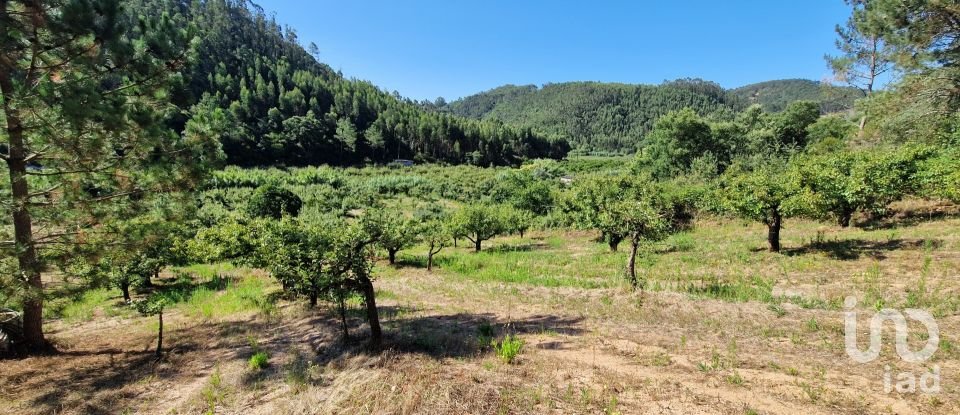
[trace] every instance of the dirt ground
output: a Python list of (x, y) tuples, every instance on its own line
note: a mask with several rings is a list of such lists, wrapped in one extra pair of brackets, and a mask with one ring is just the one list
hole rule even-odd
[[(0, 414), (114, 414), (118, 413), (315, 414), (366, 413), (400, 414), (567, 413), (678, 414), (960, 414), (959, 316), (938, 316), (941, 346), (930, 362), (912, 364), (899, 358), (891, 342), (885, 342), (879, 360), (864, 364), (854, 362), (844, 350), (844, 309), (836, 307), (803, 308), (788, 302), (775, 306), (761, 301), (732, 302), (669, 291), (634, 292), (625, 287), (603, 288), (551, 287), (477, 281), (442, 272), (429, 273), (418, 267), (402, 267), (376, 281), (385, 333), (385, 350), (375, 353), (365, 349), (366, 328), (358, 311), (350, 312), (351, 341), (342, 341), (333, 309), (308, 310), (300, 303), (283, 302), (270, 317), (253, 311), (215, 319), (198, 319), (172, 310), (167, 317), (167, 354), (157, 362), (152, 353), (155, 326), (151, 318), (102, 316), (81, 324), (50, 323), (50, 334), (61, 351), (59, 355), (0, 362)], [(960, 262), (956, 234), (960, 221), (952, 219), (899, 231), (903, 239), (925, 232), (938, 232), (944, 242), (934, 253), (940, 266), (930, 280), (950, 280)], [(836, 263), (853, 271), (881, 261), (893, 275), (906, 275), (901, 281), (891, 277), (883, 287), (911, 286), (918, 253), (900, 246), (885, 250), (882, 261), (868, 255)], [(777, 280), (778, 291), (833, 293), (854, 286), (854, 276), (816, 283), (803, 273), (790, 270)], [(480, 327), (491, 323), (498, 336), (515, 333), (526, 343), (516, 362), (505, 364), (479, 339)], [(885, 375), (896, 385), (900, 373), (925, 374), (937, 369), (940, 376), (939, 393), (885, 392)], [(562, 250), (572, 255), (589, 255), (596, 250), (587, 236), (571, 234)], [(875, 309), (863, 304), (858, 307), (860, 349), (866, 349), (867, 322)], [(271, 363), (263, 370), (251, 370), (247, 362), (256, 349), (269, 353)], [(924, 345), (923, 327), (911, 322), (910, 344), (915, 351)], [(805, 238), (816, 232), (814, 225), (796, 230)], [(955, 297), (956, 282), (939, 289)], [(893, 328), (886, 327), (883, 338), (893, 339)]]

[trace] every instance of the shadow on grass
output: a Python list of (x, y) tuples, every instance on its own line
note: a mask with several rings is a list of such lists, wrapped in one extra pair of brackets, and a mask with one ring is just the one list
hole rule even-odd
[(343, 340), (339, 317), (334, 308), (319, 309), (310, 316), (288, 320), (254, 317), (238, 321), (210, 321), (173, 325), (166, 335), (164, 357), (158, 362), (153, 353), (154, 338), (148, 333), (118, 339), (92, 337), (89, 342), (76, 344), (56, 355), (15, 361), (0, 373), (0, 384), (9, 385), (4, 392), (23, 403), (17, 410), (27, 413), (52, 413), (61, 411), (94, 414), (116, 413), (136, 409), (144, 391), (141, 385), (145, 380), (152, 384), (190, 384), (208, 377), (224, 362), (241, 362), (245, 366), (254, 352), (265, 351), (272, 357), (265, 369), (244, 374), (241, 381), (249, 386), (268, 379), (287, 379), (310, 368), (357, 356), (378, 356), (383, 353), (420, 355), (435, 359), (474, 357), (489, 351), (490, 337), (484, 337), (482, 327), (492, 327), (493, 339), (507, 334), (548, 333), (579, 334), (581, 319), (545, 315), (507, 321), (490, 314), (425, 315), (417, 308), (379, 306), (384, 333), (382, 351), (368, 349), (369, 327), (361, 310), (355, 307), (348, 313), (349, 339)]
[(856, 224), (860, 227), (869, 230), (893, 229), (916, 226), (926, 222), (960, 218), (960, 206), (956, 205), (937, 205), (937, 206), (915, 209), (911, 209), (892, 211), (887, 215), (868, 217)]
[(391, 320), (385, 324), (385, 348), (402, 353), (412, 353), (424, 355), (437, 359), (471, 357), (484, 352), (489, 346), (490, 338), (483, 335), (483, 328), (492, 329), (493, 338), (511, 334), (554, 333), (572, 335), (578, 335), (583, 332), (578, 326), (583, 319), (548, 315), (533, 316), (525, 319), (508, 321), (499, 319), (493, 314), (478, 314), (460, 313), (449, 315), (410, 317)]
[(855, 260), (865, 256), (878, 260), (887, 259), (886, 252), (901, 250), (936, 249), (943, 245), (943, 241), (938, 239), (920, 239), (916, 240), (894, 239), (883, 241), (876, 241), (860, 239), (846, 239), (848, 240), (815, 241), (798, 248), (791, 248), (783, 249), (783, 254), (793, 256), (814, 253), (824, 253), (833, 259), (846, 260)]

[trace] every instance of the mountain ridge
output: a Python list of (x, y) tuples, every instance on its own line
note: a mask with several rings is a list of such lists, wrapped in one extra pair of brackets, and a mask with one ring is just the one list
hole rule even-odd
[(547, 135), (564, 139), (580, 150), (599, 152), (633, 152), (659, 117), (676, 110), (691, 108), (703, 116), (725, 119), (753, 104), (761, 105), (767, 112), (780, 112), (792, 101), (807, 100), (818, 102), (823, 113), (835, 112), (852, 107), (855, 89), (833, 86), (821, 86), (817, 81), (794, 79), (765, 81), (726, 90), (717, 83), (695, 78), (685, 78), (654, 85), (588, 81), (549, 83), (541, 85), (504, 85), (450, 102), (440, 106), (430, 105), (433, 109), (469, 118), (497, 121), (520, 128), (528, 128)]

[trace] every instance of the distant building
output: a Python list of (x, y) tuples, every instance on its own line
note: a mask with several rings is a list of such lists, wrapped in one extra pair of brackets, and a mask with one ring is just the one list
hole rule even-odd
[(400, 166), (407, 167), (411, 167), (415, 165), (414, 161), (405, 159), (396, 159), (391, 163)]

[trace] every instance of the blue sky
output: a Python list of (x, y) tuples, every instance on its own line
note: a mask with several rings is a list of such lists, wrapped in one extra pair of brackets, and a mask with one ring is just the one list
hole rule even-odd
[(274, 14), (280, 23), (295, 28), (302, 44), (317, 43), (321, 60), (350, 77), (368, 80), (383, 88), (416, 99), (431, 99), (441, 96), (450, 100), (506, 84), (539, 84), (579, 80), (633, 83), (659, 83), (670, 78), (695, 77), (715, 81), (728, 88), (765, 80), (789, 78), (825, 79), (830, 76), (822, 55), (834, 52), (834, 26), (844, 21), (850, 12), (841, 0), (731, 1), (715, 0), (661, 1), (639, 0), (634, 1), (412, 0), (325, 0), (315, 1), (255, 0), (268, 14)]

